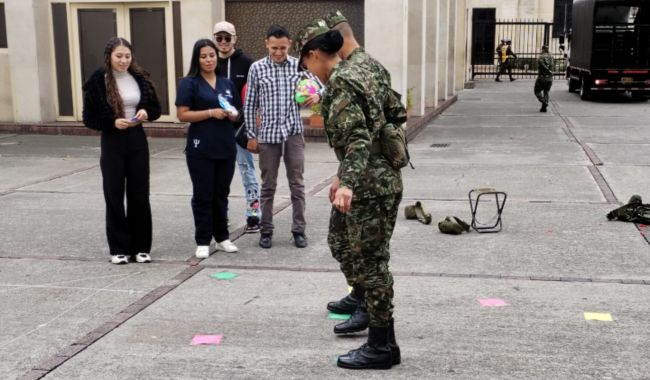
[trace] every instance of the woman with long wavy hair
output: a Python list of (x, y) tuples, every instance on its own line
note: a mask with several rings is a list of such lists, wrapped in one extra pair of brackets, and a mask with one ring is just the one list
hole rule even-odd
[[(104, 53), (104, 65), (92, 74), (89, 80), (83, 85), (84, 95), (83, 120), (87, 127), (101, 132), (101, 154), (100, 163), (103, 179), (103, 188), (106, 205), (106, 229), (112, 264), (126, 264), (131, 260), (141, 263), (151, 262), (152, 219), (149, 198), (149, 148), (142, 122), (159, 119), (161, 112), (160, 104), (155, 92), (155, 87), (144, 70), (138, 66), (134, 59), (131, 44), (123, 38), (114, 37), (107, 42)], [(126, 190), (126, 211), (124, 206), (125, 188)]]

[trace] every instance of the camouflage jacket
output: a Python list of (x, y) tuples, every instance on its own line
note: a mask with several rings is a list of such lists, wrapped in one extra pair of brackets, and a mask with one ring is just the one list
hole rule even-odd
[(543, 78), (551, 78), (552, 80), (553, 75), (553, 71), (554, 61), (552, 56), (548, 53), (542, 53), (538, 60), (538, 77)]
[(346, 60), (339, 63), (332, 71), (327, 85), (328, 89), (322, 101), (322, 113), (325, 120), (325, 128), (330, 146), (334, 148), (340, 163), (337, 175), (340, 179), (340, 186), (351, 189), (355, 199), (366, 199), (398, 193), (402, 191), (401, 172), (392, 168), (384, 156), (375, 149), (380, 129), (387, 123), (383, 110), (383, 105), (391, 92), (391, 88), (376, 80), (371, 73), (353, 62)]
[(405, 123), (407, 119), (406, 110), (401, 101), (401, 95), (392, 89), (391, 84), (391, 79), (390, 74), (383, 65), (367, 53), (360, 47), (353, 50), (351, 54), (346, 58), (350, 62), (361, 67), (371, 74), (376, 81), (384, 88), (390, 89), (383, 104), (383, 110), (387, 122), (399, 125)]

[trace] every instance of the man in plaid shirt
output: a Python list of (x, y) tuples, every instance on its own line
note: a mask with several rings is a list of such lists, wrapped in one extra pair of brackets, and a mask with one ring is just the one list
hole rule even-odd
[[(293, 212), (292, 232), (295, 246), (302, 249), (308, 245), (305, 235), (305, 201), (303, 175), (304, 169), (304, 154), (305, 144), (303, 135), (304, 129), (300, 115), (299, 106), (294, 99), (296, 86), (302, 75), (298, 71), (298, 60), (288, 55), (291, 40), (289, 32), (283, 26), (273, 25), (268, 30), (265, 43), (269, 52), (268, 56), (253, 63), (249, 71), (244, 114), (245, 120), (253, 121), (259, 113), (262, 120), (258, 132), (254, 122), (247, 122), (247, 133), (249, 138), (248, 149), (255, 153), (259, 153), (259, 166), (261, 170), (262, 187), (260, 196), (262, 217), (261, 222), (261, 234), (259, 245), (263, 248), (271, 248), (273, 229), (273, 203), (281, 157), (283, 156), (290, 189)], [(312, 94), (304, 104), (308, 106), (321, 100), (321, 94)]]

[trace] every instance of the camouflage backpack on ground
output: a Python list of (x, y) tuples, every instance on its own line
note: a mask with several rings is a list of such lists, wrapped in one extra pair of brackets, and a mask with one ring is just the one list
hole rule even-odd
[(608, 213), (607, 216), (608, 220), (617, 220), (642, 224), (650, 225), (650, 204), (642, 204), (642, 198), (638, 195), (633, 195), (627, 204), (616, 209)]

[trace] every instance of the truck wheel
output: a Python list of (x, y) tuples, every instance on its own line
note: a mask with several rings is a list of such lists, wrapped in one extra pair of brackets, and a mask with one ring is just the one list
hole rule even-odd
[(580, 92), (580, 96), (582, 100), (587, 100), (589, 99), (591, 95), (590, 84), (590, 79), (587, 77), (583, 77), (581, 81)]
[(568, 77), (567, 80), (568, 88), (569, 92), (573, 93), (574, 92), (578, 89), (578, 85), (577, 81), (573, 80), (572, 78)]

